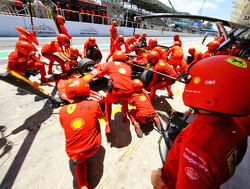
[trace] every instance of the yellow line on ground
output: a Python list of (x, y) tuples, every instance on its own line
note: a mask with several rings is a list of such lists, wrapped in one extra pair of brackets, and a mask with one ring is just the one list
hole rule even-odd
[[(121, 110), (122, 105), (119, 105), (119, 106), (115, 108), (112, 112), (111, 117), (115, 115), (115, 114)], [(99, 120), (100, 125), (104, 124), (106, 121), (104, 116), (103, 118)]]

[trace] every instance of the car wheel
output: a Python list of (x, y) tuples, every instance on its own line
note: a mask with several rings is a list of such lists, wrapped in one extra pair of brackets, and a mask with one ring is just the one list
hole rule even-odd
[(96, 62), (100, 62), (102, 58), (102, 54), (100, 50), (93, 47), (89, 49), (88, 49), (86, 53), (87, 58), (94, 60)]
[(95, 61), (92, 60), (87, 58), (83, 58), (85, 59), (81, 59), (78, 63), (77, 66), (77, 70), (81, 75), (85, 75), (85, 73), (87, 73), (93, 69), (95, 64), (96, 64)]

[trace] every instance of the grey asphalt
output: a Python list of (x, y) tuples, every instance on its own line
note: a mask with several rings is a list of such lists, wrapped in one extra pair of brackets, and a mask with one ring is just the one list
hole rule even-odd
[[(11, 188), (40, 189), (68, 189), (77, 188), (77, 183), (75, 178), (74, 169), (69, 160), (65, 151), (65, 143), (64, 132), (60, 125), (58, 116), (59, 108), (53, 108), (50, 102), (32, 94), (26, 92), (4, 82), (0, 81), (0, 147), (0, 189), (7, 189)], [(120, 108), (119, 104), (113, 105), (112, 132), (109, 136), (105, 134), (105, 122), (101, 119), (102, 145), (96, 154), (89, 158), (88, 163), (88, 174), (89, 188), (108, 189), (121, 189), (125, 188), (132, 189), (148, 189), (152, 188), (150, 177), (152, 170), (162, 166), (161, 160), (159, 155), (158, 146), (159, 133), (153, 130), (141, 139), (137, 137), (130, 120), (125, 123), (122, 122)], [(158, 90), (155, 98), (152, 103), (160, 116), (165, 127), (167, 123), (166, 109), (170, 106), (176, 110), (185, 113), (190, 109), (183, 104), (182, 97), (182, 93), (184, 88), (184, 84), (176, 82), (172, 87), (174, 94), (174, 99), (168, 98), (166, 90)], [(238, 188), (245, 189), (250, 188), (250, 167), (248, 162), (250, 154), (249, 149), (243, 161), (237, 169), (234, 177), (220, 188), (224, 189), (233, 189)], [(195, 47), (203, 52), (206, 50), (206, 46), (201, 44), (201, 40), (183, 40), (183, 49), (186, 56), (189, 47)], [(11, 50), (17, 38), (7, 39), (0, 38), (0, 50)], [(57, 96), (57, 91), (55, 85), (41, 87), (47, 92)], [(0, 73), (4, 72), (6, 68), (6, 60), (0, 59)], [(83, 46), (83, 37), (72, 41), (74, 46)], [(109, 38), (97, 38), (98, 44), (109, 44)], [(41, 45), (47, 43), (51, 38), (44, 39), (39, 39)], [(108, 56), (108, 52), (103, 51), (103, 61)], [(167, 41), (172, 39), (164, 38), (158, 39), (161, 41)], [(192, 121), (195, 117), (191, 116), (188, 120), (188, 122)], [(105, 90), (100, 89), (100, 92), (105, 94)], [(32, 80), (36, 80), (39, 78), (33, 77)], [(164, 143), (161, 148), (165, 149)]]

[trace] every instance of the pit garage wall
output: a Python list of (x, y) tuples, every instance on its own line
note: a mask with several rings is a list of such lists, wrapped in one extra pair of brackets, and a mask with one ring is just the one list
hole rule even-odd
[[(110, 37), (110, 25), (93, 24), (68, 21), (66, 21), (65, 26), (71, 36), (81, 36), (85, 37), (89, 36), (106, 37), (104, 36)], [(4, 15), (0, 15), (1, 24), (0, 31), (0, 36), (3, 37), (16, 37), (21, 34), (15, 30), (14, 26), (18, 26), (23, 28), (31, 32), (31, 21), (30, 17), (10, 16)], [(33, 18), (34, 28), (37, 36), (57, 36), (58, 32), (52, 19), (47, 19)], [(147, 33), (147, 36), (156, 37), (164, 36), (169, 37), (177, 34), (183, 37), (194, 36), (201, 36), (197, 34), (192, 34), (172, 32), (164, 31), (140, 29), (135, 29), (135, 32), (138, 32), (140, 34)], [(118, 35), (124, 35), (125, 37), (132, 36), (134, 32), (134, 28), (122, 27), (118, 27)]]

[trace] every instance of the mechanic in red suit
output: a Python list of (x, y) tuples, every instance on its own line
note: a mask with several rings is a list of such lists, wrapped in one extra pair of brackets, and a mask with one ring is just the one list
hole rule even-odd
[[(168, 57), (171, 53), (171, 57), (169, 61), (167, 62), (171, 65), (173, 65), (174, 70), (177, 71), (177, 67), (182, 63), (184, 63), (183, 58), (184, 60), (184, 54), (182, 48), (180, 46), (180, 42), (178, 41), (176, 41), (173, 46), (173, 47), (169, 49), (170, 50), (166, 53), (166, 57)], [(187, 64), (186, 66), (188, 66)]]
[(147, 35), (148, 34), (144, 33), (143, 34), (139, 39), (138, 41), (139, 43), (144, 42), (146, 43), (147, 41), (147, 37), (146, 39)]
[(126, 40), (126, 42), (130, 50), (130, 52), (134, 51), (135, 48), (134, 45), (138, 45), (137, 39), (141, 36), (140, 35), (139, 33), (135, 33), (135, 35), (130, 37)]
[[(219, 189), (221, 185), (231, 178), (235, 171), (237, 165), (241, 162), (246, 151), (248, 135), (246, 128), (234, 120), (234, 117), (245, 116), (250, 114), (250, 97), (249, 82), (241, 82), (244, 80), (250, 80), (250, 62), (243, 59), (231, 56), (223, 55), (219, 56), (215, 56), (201, 60), (192, 66), (188, 72), (193, 76), (185, 86), (183, 97), (183, 101), (185, 105), (190, 107), (195, 111), (196, 119), (185, 129), (178, 135), (168, 154), (164, 167), (161, 169), (153, 170), (151, 176), (151, 183), (158, 189), (167, 189), (171, 188), (180, 189)], [(223, 75), (217, 73), (223, 71)], [(235, 58), (239, 62), (234, 62)], [(232, 84), (234, 87), (232, 91)]]
[(182, 42), (179, 36), (180, 35), (176, 35), (172, 38), (174, 38), (174, 42), (178, 42), (177, 41), (180, 43), (180, 47), (182, 47)]
[(196, 52), (195, 48), (189, 48), (188, 53), (195, 59), (190, 63), (188, 64), (191, 65), (197, 62), (203, 58), (203, 53), (202, 52), (197, 50)]
[(79, 186), (79, 189), (88, 189), (87, 172), (87, 159), (96, 153), (101, 145), (101, 132), (100, 125), (98, 120), (102, 115), (102, 111), (99, 106), (98, 102), (85, 99), (90, 96), (90, 89), (88, 83), (84, 79), (80, 78), (75, 78), (69, 81), (65, 86), (65, 91), (68, 98), (75, 101), (71, 104), (63, 106), (60, 110), (59, 115), (60, 122), (64, 130), (66, 141), (66, 152), (69, 157), (73, 162), (73, 165), (76, 165), (75, 170), (76, 175)]
[(117, 37), (117, 23), (118, 22), (114, 21), (113, 20), (112, 25), (110, 28), (110, 52), (112, 52), (113, 44), (115, 41)]
[[(53, 41), (46, 44), (42, 47), (41, 51), (42, 55), (50, 61), (49, 63), (48, 70), (48, 74), (52, 74), (54, 71), (52, 68), (55, 61), (59, 63), (61, 67), (62, 72), (65, 72), (65, 60), (70, 62), (71, 60), (68, 55), (64, 50), (63, 47), (68, 48), (70, 45), (70, 39), (64, 34), (58, 34), (57, 37), (57, 41)], [(59, 53), (59, 56), (55, 55), (56, 52)]]
[(67, 60), (67, 63), (65, 67), (65, 68), (67, 71), (71, 70), (72, 65), (73, 66), (77, 66), (78, 62), (78, 60), (77, 62), (79, 56), (82, 60), (84, 58), (83, 56), (76, 47), (70, 47), (70, 51), (69, 54), (68, 54), (71, 61), (69, 63)]
[(58, 23), (59, 27), (58, 30), (59, 28), (59, 33), (60, 33), (64, 34), (69, 37), (70, 40), (72, 38), (72, 36), (70, 36), (67, 30), (64, 25), (65, 23), (65, 18), (63, 16), (59, 15), (58, 16), (57, 14), (56, 19)]
[(97, 45), (95, 37), (91, 37), (85, 42), (84, 47), (84, 58), (87, 58), (87, 54), (86, 56), (88, 49), (90, 49), (91, 47), (95, 47), (98, 48), (98, 45)]
[(202, 57), (202, 59), (212, 56), (217, 55), (220, 53), (218, 52), (220, 51), (216, 50), (220, 45), (221, 44), (217, 41), (212, 41), (210, 42), (209, 42), (207, 46), (208, 46), (208, 50), (206, 51)]
[(40, 71), (41, 78), (41, 82), (46, 82), (53, 81), (46, 77), (46, 74), (45, 67), (41, 61), (37, 61), (37, 58), (33, 58), (35, 57), (34, 54), (36, 49), (33, 47), (35, 46), (30, 43), (25, 41), (18, 41), (15, 46), (16, 47), (15, 51), (11, 52), (8, 57), (8, 62), (7, 69), (13, 71), (14, 71), (23, 76), (25, 76), (25, 71), (28, 70), (39, 69)]
[(106, 60), (107, 63), (108, 61), (115, 51), (122, 51), (121, 46), (124, 45), (125, 47), (125, 51), (128, 55), (129, 51), (129, 48), (127, 44), (124, 40), (124, 37), (121, 35), (117, 36), (117, 37), (114, 43), (113, 44), (112, 50), (108, 56)]
[(165, 60), (163, 61), (167, 61), (167, 57), (165, 53), (162, 48), (158, 46), (158, 40), (156, 38), (152, 38), (149, 40), (148, 49), (148, 50), (157, 51), (159, 53), (160, 57), (160, 59)]
[(139, 122), (144, 123), (148, 123), (152, 121), (153, 121), (158, 128), (160, 130), (161, 130), (161, 126), (160, 123), (159, 118), (156, 117), (156, 113), (154, 108), (146, 91), (144, 90), (143, 89), (143, 83), (142, 81), (138, 79), (135, 79), (131, 82), (133, 82), (133, 88), (134, 92), (130, 100), (132, 100), (136, 108), (137, 109), (131, 109), (129, 112), (129, 116), (133, 125), (134, 125), (135, 129), (136, 132), (138, 137), (141, 138), (143, 137), (143, 132), (141, 131)]
[(34, 51), (35, 49), (34, 57), (38, 59), (42, 58), (41, 57), (41, 55), (39, 51), (38, 50), (26, 36), (22, 35), (19, 36), (19, 41), (24, 41), (28, 42), (33, 45)]
[[(156, 73), (153, 73), (153, 77), (151, 82), (147, 88), (149, 91), (150, 89), (150, 100), (152, 101), (155, 95), (157, 89), (166, 88), (170, 97), (173, 97), (174, 95), (171, 89), (171, 85), (174, 84), (175, 81), (173, 79), (166, 77), (163, 76)], [(165, 61), (161, 59), (160, 58), (159, 53), (155, 51), (151, 51), (147, 56), (147, 59), (149, 63), (153, 66), (153, 70), (175, 78), (177, 75), (174, 69)], [(161, 79), (163, 80), (158, 83), (156, 83), (158, 77), (163, 78)]]
[(132, 78), (131, 80), (132, 72), (130, 66), (125, 63), (126, 61), (126, 56), (124, 52), (120, 51), (115, 51), (113, 55), (113, 61), (109, 62), (104, 68), (98, 75), (98, 77), (102, 77), (107, 74), (109, 74), (110, 78), (109, 86), (110, 86), (107, 93), (105, 101), (105, 118), (107, 122), (106, 125), (106, 133), (110, 133), (111, 131), (111, 123), (112, 103), (114, 103), (120, 101), (122, 101), (122, 118), (123, 122), (126, 122), (127, 118), (128, 104), (128, 100), (131, 96), (133, 91)]

